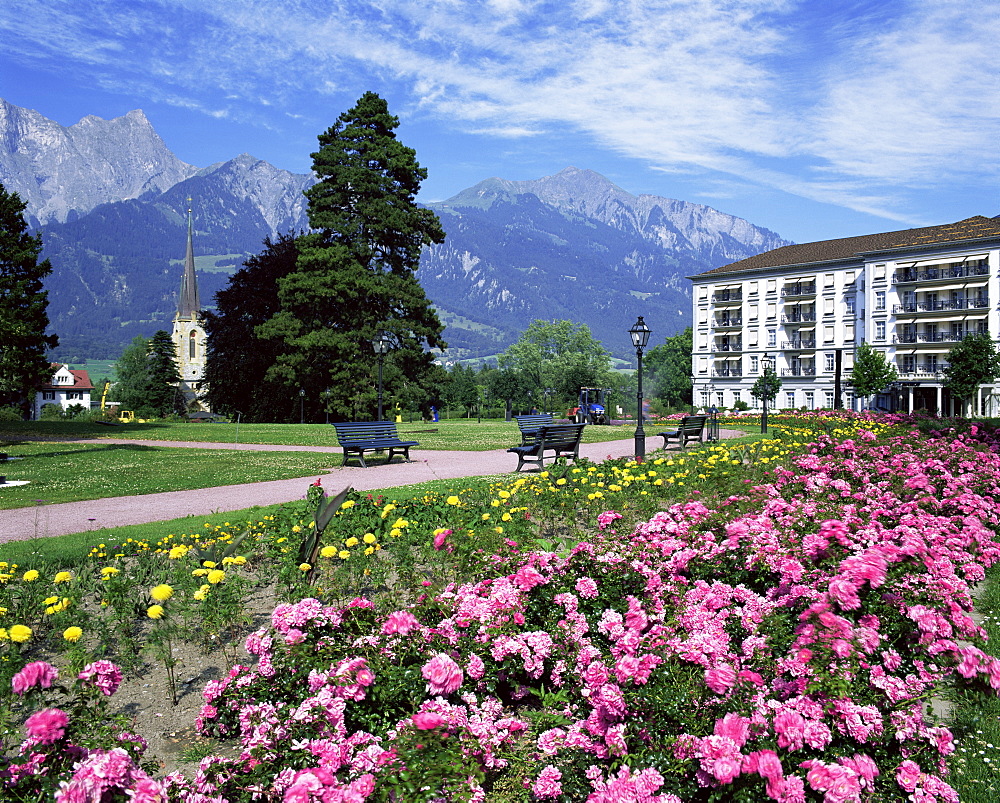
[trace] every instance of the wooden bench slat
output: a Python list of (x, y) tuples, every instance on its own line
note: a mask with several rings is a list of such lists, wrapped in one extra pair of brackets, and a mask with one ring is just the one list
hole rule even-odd
[(693, 415), (684, 417), (679, 421), (677, 430), (660, 432), (656, 434), (664, 438), (663, 448), (666, 449), (670, 440), (676, 439), (683, 450), (689, 440), (702, 440), (703, 432), (707, 419), (707, 415)]
[(518, 425), (522, 438), (522, 446), (532, 443), (536, 438), (539, 428), (543, 426), (556, 424), (551, 414), (532, 414), (528, 415), (513, 416)]
[(339, 422), (333, 424), (337, 434), (338, 442), (344, 449), (344, 459), (342, 465), (346, 465), (351, 456), (356, 456), (363, 467), (367, 467), (364, 457), (364, 451), (389, 450), (387, 462), (391, 461), (395, 455), (399, 454), (409, 461), (409, 448), (420, 444), (415, 441), (402, 441), (399, 437), (395, 422)]
[(519, 462), (516, 471), (520, 471), (525, 463), (532, 463), (537, 465), (540, 470), (544, 465), (544, 458), (546, 451), (554, 452), (554, 460), (563, 455), (575, 461), (579, 456), (579, 447), (583, 429), (587, 424), (559, 424), (541, 426), (532, 440), (519, 446), (510, 447), (507, 451), (518, 455)]

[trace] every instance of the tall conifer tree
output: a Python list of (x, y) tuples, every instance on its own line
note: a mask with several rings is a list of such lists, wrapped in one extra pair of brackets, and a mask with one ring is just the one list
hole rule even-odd
[(49, 260), (37, 261), (42, 248), (41, 238), (29, 236), (23, 215), (26, 205), (16, 192), (10, 194), (0, 183), (0, 406), (14, 405), (26, 412), (35, 388), (49, 381), (53, 372), (45, 352), (59, 343), (57, 336), (44, 334), (49, 322), (47, 312), (47, 296), (42, 281), (52, 270)]

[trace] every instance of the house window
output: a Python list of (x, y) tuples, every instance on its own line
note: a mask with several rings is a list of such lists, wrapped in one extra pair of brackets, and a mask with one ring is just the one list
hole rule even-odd
[(853, 316), (855, 315), (855, 297), (849, 297), (845, 299), (848, 315)]
[(759, 370), (759, 358), (756, 356), (750, 356), (750, 372), (756, 374)]
[(878, 341), (883, 341), (886, 337), (886, 321), (875, 321), (875, 332), (874, 339)]
[(835, 353), (824, 353), (824, 366), (826, 372), (833, 372), (835, 369)]
[(834, 326), (829, 326), (824, 326), (824, 343), (833, 343), (835, 339), (835, 330)]
[(875, 311), (884, 311), (886, 307), (886, 295), (885, 291), (875, 291)]
[(811, 410), (815, 408), (815, 395), (813, 391), (805, 391), (805, 404), (807, 408)]
[(55, 391), (43, 391), (42, 396), (44, 401), (51, 401), (55, 400)]
[(835, 402), (834, 395), (833, 391), (828, 390), (824, 392), (824, 403), (825, 407), (830, 409), (834, 408)]
[(701, 406), (707, 409), (710, 404), (710, 395), (708, 391), (702, 391), (700, 395), (701, 395)]
[(770, 349), (776, 347), (776, 330), (768, 330), (767, 337), (767, 344)]
[(796, 396), (795, 391), (786, 391), (786, 406), (790, 408), (794, 408), (795, 406)]
[(834, 278), (834, 273), (827, 273), (824, 277), (824, 286), (828, 288), (833, 287), (835, 283)]
[(742, 401), (741, 392), (740, 390), (733, 390), (733, 396), (734, 404), (738, 402)]

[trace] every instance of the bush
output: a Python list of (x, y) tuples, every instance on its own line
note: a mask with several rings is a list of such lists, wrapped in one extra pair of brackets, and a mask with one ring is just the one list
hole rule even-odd
[(20, 410), (12, 406), (0, 406), (0, 422), (17, 422), (23, 420), (23, 416)]

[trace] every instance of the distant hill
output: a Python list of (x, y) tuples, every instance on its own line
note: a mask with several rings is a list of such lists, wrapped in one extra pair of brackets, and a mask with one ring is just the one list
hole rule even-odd
[[(193, 199), (196, 257), (202, 301), (207, 305), (247, 256), (259, 252), (265, 237), (307, 228), (303, 190), (313, 182), (311, 176), (289, 173), (246, 154), (200, 170), (174, 158), (140, 110), (108, 122), (91, 116), (68, 128), (0, 100), (0, 182), (26, 199), (33, 226), (41, 227), (45, 255), (55, 268), (48, 282), (52, 328), (62, 340), (54, 359), (115, 358), (134, 336), (168, 327), (174, 313), (184, 251), (188, 197)], [(690, 324), (690, 285), (684, 277), (789, 243), (772, 232), (706, 206), (648, 195), (632, 195), (595, 172), (570, 167), (555, 175), (528, 182), (490, 178), (443, 202), (428, 205), (441, 217), (447, 241), (425, 252), (417, 275), (446, 325), (447, 360), (490, 355), (505, 349), (533, 319), (567, 319), (587, 325), (612, 353), (627, 358), (633, 355), (626, 330), (643, 314), (658, 341)]]

